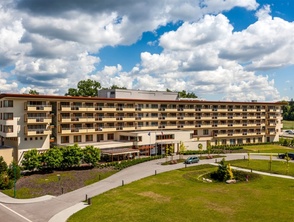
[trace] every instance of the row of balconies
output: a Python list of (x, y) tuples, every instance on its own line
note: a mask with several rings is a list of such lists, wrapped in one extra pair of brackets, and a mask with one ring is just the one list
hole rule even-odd
[[(91, 116), (90, 117), (84, 116), (66, 116), (58, 118), (60, 119), (58, 120), (63, 123), (74, 122), (95, 122), (100, 121), (104, 122), (121, 121), (151, 121), (164, 120), (168, 121), (185, 120), (234, 120), (250, 120), (261, 119), (257, 116), (258, 117), (250, 117), (246, 118), (238, 117), (202, 117), (198, 116), (194, 117), (188, 116), (175, 116), (171, 117), (165, 116), (167, 117), (159, 116), (161, 117), (155, 116), (142, 117), (126, 116), (101, 116), (97, 117)], [(35, 121), (33, 117), (30, 121), (31, 123), (39, 121), (51, 121), (51, 119), (40, 118), (36, 118), (36, 120)]]
[(237, 137), (244, 136), (253, 136), (260, 135), (264, 135), (267, 133), (264, 131), (256, 131), (254, 132), (233, 132), (219, 133), (215, 133), (214, 132), (213, 137), (217, 138), (224, 137), (230, 137), (239, 136)]
[(148, 107), (140, 107), (134, 108), (136, 107), (126, 107), (106, 106), (97, 106), (93, 107), (85, 106), (61, 106), (60, 109), (62, 111), (82, 111), (93, 112), (99, 110), (99, 111), (114, 112), (118, 112), (122, 111), (127, 112), (255, 112), (253, 113), (260, 112), (265, 112), (265, 109), (225, 109), (195, 108), (191, 107), (181, 108), (168, 108)]

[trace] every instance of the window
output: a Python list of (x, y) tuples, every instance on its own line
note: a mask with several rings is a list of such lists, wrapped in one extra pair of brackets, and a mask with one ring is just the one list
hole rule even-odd
[(103, 142), (103, 134), (98, 134), (97, 137), (97, 142), (100, 142), (102, 140)]
[(4, 113), (3, 118), (4, 116), (4, 120), (13, 120), (13, 113)]
[(110, 140), (114, 140), (114, 134), (107, 134), (107, 139)]
[(11, 125), (8, 125), (4, 126), (4, 132), (7, 133), (12, 133), (13, 131), (13, 126)]
[(4, 100), (4, 107), (13, 107), (13, 101), (11, 100)]
[(86, 135), (86, 141), (93, 141), (93, 135)]
[(203, 131), (203, 135), (209, 135), (209, 131), (206, 129), (204, 130)]
[(69, 143), (69, 136), (61, 136), (61, 143)]
[(74, 136), (74, 142), (81, 142), (81, 135), (76, 135), (78, 136)]

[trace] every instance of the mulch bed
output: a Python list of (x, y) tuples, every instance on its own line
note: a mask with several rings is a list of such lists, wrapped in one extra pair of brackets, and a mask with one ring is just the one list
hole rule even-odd
[(80, 188), (85, 186), (85, 182), (90, 180), (99, 178), (99, 176), (104, 174), (115, 169), (108, 167), (110, 168), (101, 168), (103, 169), (98, 168), (79, 170), (57, 171), (52, 172), (54, 173), (36, 173), (29, 175), (23, 176), (17, 181), (16, 186), (16, 190), (24, 188), (24, 189), (28, 188), (28, 192), (30, 192), (32, 196), (36, 197), (46, 195), (52, 195), (57, 196)]

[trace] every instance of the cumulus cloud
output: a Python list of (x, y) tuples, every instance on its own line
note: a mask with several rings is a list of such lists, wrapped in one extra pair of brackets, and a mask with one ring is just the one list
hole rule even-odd
[[(165, 1), (151, 0), (142, 1), (134, 0), (117, 1), (113, 0), (62, 0), (41, 1), (37, 0), (3, 0), (0, 4), (0, 71), (3, 90), (26, 92), (33, 88), (42, 93), (55, 94), (63, 94), (71, 87), (75, 87), (78, 81), (89, 78), (99, 81), (105, 87), (115, 85), (137, 89), (160, 90), (171, 89), (192, 91), (201, 97), (211, 94), (223, 95), (222, 99), (247, 100), (255, 99), (262, 100), (278, 100), (279, 94), (274, 85), (274, 81), (266, 76), (258, 75), (253, 71), (275, 68), (293, 64), (294, 41), (293, 23), (271, 16), (270, 6), (261, 7), (256, 13), (257, 21), (244, 30), (234, 33), (234, 28), (227, 17), (220, 13), (230, 10), (235, 7), (241, 7), (250, 10), (257, 10), (259, 6), (255, 0), (188, 0), (184, 1), (178, 0)], [(122, 65), (106, 65), (100, 70), (96, 69), (100, 62), (99, 53), (102, 48), (108, 46), (132, 45), (140, 39), (144, 32), (155, 32), (160, 27), (177, 23), (181, 24), (177, 30), (166, 32), (148, 44), (151, 47), (158, 44), (162, 49), (162, 53), (141, 52), (140, 64), (136, 64), (131, 71), (124, 71)]]

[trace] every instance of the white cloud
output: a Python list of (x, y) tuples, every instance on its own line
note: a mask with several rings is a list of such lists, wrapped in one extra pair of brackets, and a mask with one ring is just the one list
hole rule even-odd
[[(19, 90), (23, 93), (33, 88), (42, 93), (63, 94), (71, 87), (75, 87), (78, 81), (89, 78), (97, 80), (105, 87), (113, 85), (124, 86), (128, 88), (162, 90), (168, 89), (193, 91), (201, 97), (214, 93), (226, 99), (243, 100), (277, 100), (280, 94), (275, 88), (273, 78), (255, 74), (254, 70), (269, 69), (294, 64), (294, 42), (293, 22), (288, 22), (279, 18), (272, 18), (269, 6), (263, 7), (256, 12), (257, 21), (241, 32), (234, 32), (229, 20), (221, 12), (229, 10), (237, 6), (250, 10), (258, 9), (258, 3), (254, 0), (189, 0), (185, 1), (177, 0), (164, 1), (152, 0), (141, 1), (135, 0), (126, 0), (122, 2), (114, 0), (89, 1), (71, 0), (52, 0), (48, 4), (37, 0), (6, 0), (0, 2), (0, 70), (3, 89)], [(140, 39), (143, 33), (149, 31), (153, 32), (158, 28), (174, 22), (183, 22), (177, 30), (165, 33), (157, 40), (150, 42), (149, 47), (157, 43), (164, 49), (161, 53), (141, 52), (141, 63), (137, 65), (129, 72), (124, 72), (122, 65), (106, 66), (101, 70), (97, 70), (97, 65), (100, 61), (99, 50), (106, 46), (131, 45)], [(3, 74), (8, 65), (12, 70), (7, 72), (14, 78), (5, 78)]]

